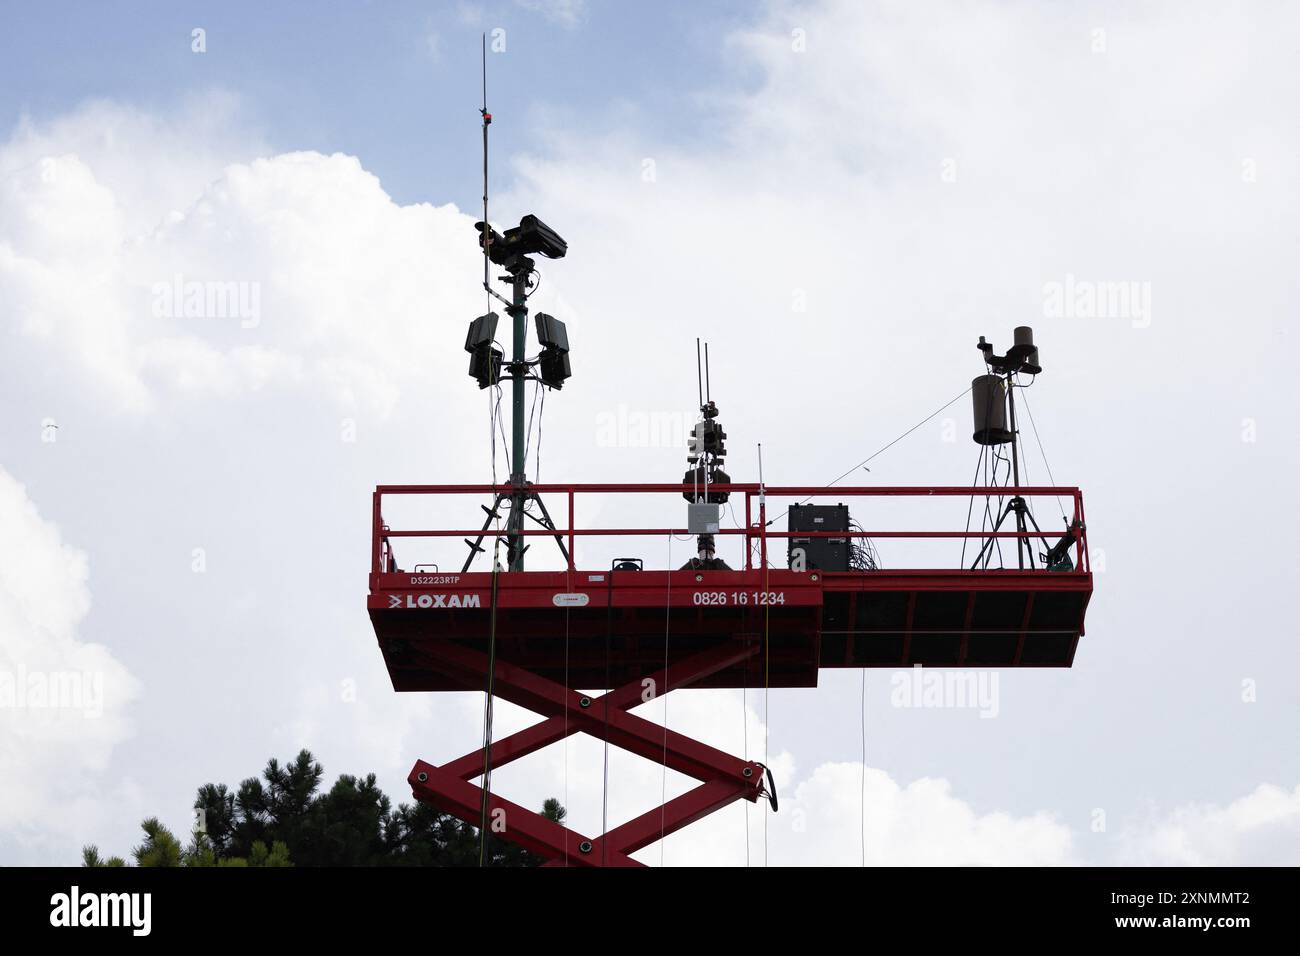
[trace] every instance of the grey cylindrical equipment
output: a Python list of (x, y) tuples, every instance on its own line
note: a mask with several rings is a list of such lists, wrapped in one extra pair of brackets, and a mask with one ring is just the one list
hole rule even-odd
[(994, 445), (1008, 443), (1013, 439), (1007, 425), (1007, 409), (1004, 382), (1000, 376), (987, 374), (975, 378), (972, 382), (974, 425), (973, 440), (981, 445)]
[(1014, 343), (1016, 350), (1022, 357), (1022, 365), (1021, 370), (1035, 375), (1042, 370), (1037, 347), (1034, 344), (1032, 327), (1022, 326), (1014, 329)]

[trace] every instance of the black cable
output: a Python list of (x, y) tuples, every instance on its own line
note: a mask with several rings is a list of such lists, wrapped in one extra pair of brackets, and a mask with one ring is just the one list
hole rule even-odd
[(861, 772), (860, 795), (860, 826), (861, 848), (861, 866), (866, 867), (865, 812), (866, 786), (866, 668), (861, 668), (861, 690), (860, 713), (861, 739)]
[[(1032, 410), (1029, 406), (1026, 397), (1024, 403), (1031, 422), (1031, 427), (1033, 431), (1051, 483), (1055, 486), (1057, 485), (1037, 429)], [(1069, 518), (1065, 516), (1063, 507), (1058, 494), (1055, 498), (1058, 505), (1058, 510), (1062, 511), (1062, 520), (1068, 528), (1070, 523)]]
[[(989, 504), (989, 499), (986, 499), (986, 514), (991, 535), (996, 535), (998, 526), (993, 514), (1002, 515), (1005, 495), (999, 495), (996, 508), (990, 511)], [(1004, 483), (1010, 482), (1009, 463), (1001, 451), (1000, 446), (993, 446), (992, 481), (992, 486), (998, 486), (997, 464), (1001, 462), (1008, 465), (1008, 473)], [(1000, 545), (1000, 538), (992, 537), (997, 552), (1000, 568), (1005, 567), (1005, 562)]]
[(499, 547), (500, 537), (494, 553), (490, 605), (489, 649), (485, 691), (483, 738), (483, 760), (484, 766), (480, 825), (479, 866), (483, 867), (485, 863), (487, 837), (489, 830), (489, 809), (491, 790), (491, 748), (493, 733), (493, 712), (497, 606), (498, 590)]
[[(496, 411), (495, 417), (499, 433), (501, 437), (503, 449), (509, 471), (513, 475), (513, 468), (508, 440), (504, 430), (504, 425), (500, 411), (500, 407), (503, 396), (503, 391), (499, 384), (496, 387), (497, 392)], [(495, 434), (493, 440), (495, 450)]]
[[(564, 651), (564, 682), (566, 697), (570, 691), (570, 608), (566, 603), (564, 616), (565, 624)], [(564, 712), (564, 729), (565, 733), (564, 762), (565, 797), (566, 809), (568, 804), (568, 765), (569, 709), (566, 705)], [(569, 828), (565, 828), (565, 843), (564, 866), (569, 867), (568, 838)], [(572, 583), (570, 575), (566, 587), (567, 591), (572, 592)]]
[[(841, 480), (859, 469), (925, 424), (959, 400), (972, 390), (972, 387), (968, 387), (959, 394), (903, 433), (846, 472), (829, 483), (827, 487), (837, 484)], [(788, 513), (789, 507), (785, 512), (768, 521), (766, 526), (770, 526)], [(801, 504), (810, 500), (814, 496), (809, 496), (796, 503)]]
[(540, 382), (534, 382), (534, 397), (529, 412), (526, 429), (526, 439), (524, 455), (523, 469), (526, 473), (526, 464), (531, 443), (534, 415), (536, 411), (539, 398), (539, 394), (543, 388)]
[(607, 586), (607, 627), (605, 645), (605, 659), (604, 663), (605, 675), (603, 702), (603, 739), (604, 743), (603, 762), (602, 827), (602, 866), (607, 864), (607, 842), (605, 838), (608, 831), (609, 750), (608, 732), (609, 728), (610, 665), (612, 637), (612, 584), (615, 566), (611, 565)]
[(542, 427), (544, 420), (544, 412), (546, 393), (547, 389), (542, 388), (541, 406), (538, 417), (538, 443), (536, 451), (535, 464), (535, 481), (540, 483), (540, 455), (542, 439)]

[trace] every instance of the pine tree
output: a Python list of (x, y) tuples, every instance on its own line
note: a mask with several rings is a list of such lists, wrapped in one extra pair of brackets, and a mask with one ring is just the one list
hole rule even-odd
[[(186, 847), (155, 817), (142, 822), (146, 840), (132, 851), (137, 866), (240, 867), (253, 866), (479, 866), (536, 866), (542, 860), (490, 832), (481, 846), (478, 829), (420, 803), (394, 806), (377, 785), (375, 776), (340, 775), (328, 792), (318, 793), (324, 770), (308, 750), (301, 750), (293, 760), (283, 765), (272, 757), (259, 777), (245, 779), (234, 794), (223, 784), (205, 784), (198, 789), (193, 806), (196, 812), (195, 828)], [(83, 848), (82, 863), (89, 867), (127, 865), (120, 857), (102, 858), (96, 845)], [(557, 799), (546, 800), (541, 813), (560, 824), (567, 814)]]

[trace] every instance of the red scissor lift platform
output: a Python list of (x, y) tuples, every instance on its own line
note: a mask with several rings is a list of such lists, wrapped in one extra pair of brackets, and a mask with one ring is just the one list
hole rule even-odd
[[(486, 810), (507, 823), (503, 836), (558, 865), (636, 865), (629, 854), (738, 799), (776, 798), (763, 765), (731, 756), (628, 712), (649, 699), (677, 688), (814, 687), (821, 667), (1069, 667), (1073, 661), (1092, 588), (1082, 497), (1077, 488), (761, 487), (753, 483), (711, 486), (744, 501), (744, 527), (720, 527), (718, 535), (744, 537), (744, 566), (734, 570), (582, 569), (574, 559), (580, 539), (684, 536), (684, 528), (576, 528), (575, 500), (579, 495), (682, 495), (677, 484), (534, 484), (529, 492), (567, 501), (567, 524), (556, 529), (527, 528), (522, 536), (559, 539), (568, 566), (559, 570), (452, 572), (399, 569), (394, 542), (407, 538), (477, 538), (479, 530), (393, 528), (384, 522), (384, 498), (400, 496), (509, 496), (510, 487), (488, 485), (382, 486), (375, 490), (369, 613), (396, 691), (483, 691), (493, 658), (492, 693), (544, 716), (542, 722), (440, 768), (418, 761), (409, 778), (416, 797), (477, 826), (484, 817), (484, 791), (470, 782), (494, 768), (582, 731), (698, 779), (697, 788), (599, 837), (586, 837), (490, 793)], [(796, 534), (767, 528), (767, 501), (811, 498), (961, 498), (1054, 496), (1074, 502), (1071, 570), (948, 567), (904, 570), (800, 571), (770, 565), (769, 546)], [(1041, 538), (1014, 531), (853, 531), (851, 536), (882, 540)], [(844, 537), (843, 532), (798, 532), (798, 536)]]

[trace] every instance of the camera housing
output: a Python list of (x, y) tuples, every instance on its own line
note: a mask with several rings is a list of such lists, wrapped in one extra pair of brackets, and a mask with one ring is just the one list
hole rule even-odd
[(552, 259), (563, 258), (567, 252), (567, 242), (556, 232), (535, 216), (530, 214), (523, 217), (518, 226), (505, 231), (504, 235), (498, 233), (485, 222), (476, 222), (475, 226), (480, 235), (479, 241), (480, 247), (486, 246), (490, 260), (497, 265), (506, 266), (520, 257), (530, 255), (540, 255)]

